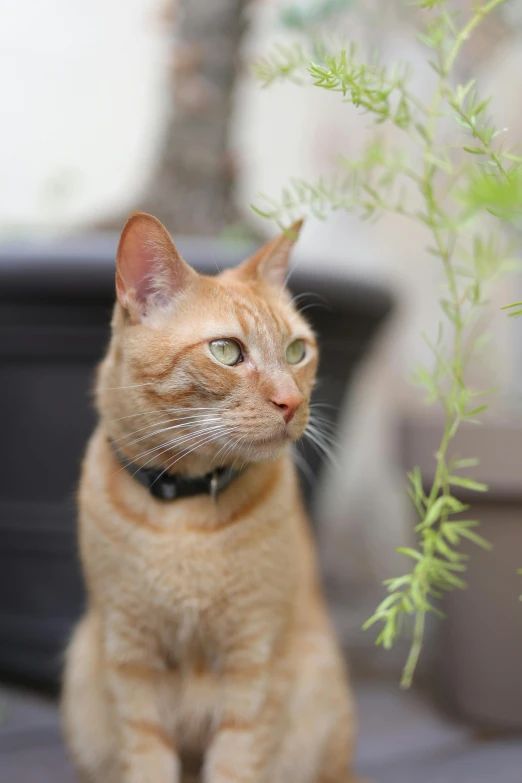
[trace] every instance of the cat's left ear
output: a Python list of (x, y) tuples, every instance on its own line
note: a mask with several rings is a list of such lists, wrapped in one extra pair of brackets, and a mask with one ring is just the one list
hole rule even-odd
[(300, 219), (274, 239), (264, 245), (250, 258), (235, 270), (240, 279), (250, 280), (254, 279), (263, 280), (278, 286), (283, 286), (287, 276), (289, 261), (294, 245), (298, 238), (304, 219)]
[(116, 262), (116, 289), (118, 300), (134, 322), (140, 322), (153, 308), (167, 305), (182, 293), (198, 274), (182, 259), (166, 229), (160, 221), (151, 215), (137, 212), (130, 217), (123, 229), (118, 248)]

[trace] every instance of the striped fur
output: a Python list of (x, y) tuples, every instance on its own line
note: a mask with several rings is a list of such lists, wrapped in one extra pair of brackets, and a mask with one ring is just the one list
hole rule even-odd
[[(117, 258), (117, 299), (110, 347), (98, 373), (96, 393), (99, 422), (84, 459), (79, 495), (81, 556), (88, 593), (88, 607), (73, 636), (67, 655), (62, 704), (64, 730), (72, 759), (82, 783), (178, 783), (189, 774), (200, 774), (203, 783), (346, 783), (354, 780), (350, 771), (355, 720), (341, 656), (328, 620), (318, 578), (313, 545), (301, 501), (290, 446), (305, 430), (317, 362), (315, 337), (284, 289), (287, 262), (295, 236), (281, 235), (241, 266), (213, 278), (197, 275), (181, 260), (161, 224), (149, 216), (135, 214), (124, 229)], [(243, 474), (216, 500), (201, 495), (170, 503), (156, 500), (119, 465), (107, 440), (111, 437), (130, 460), (196, 476), (222, 464), (245, 464)], [(208, 341), (225, 337), (240, 341), (245, 360), (234, 368), (222, 365), (209, 353)], [(306, 342), (306, 358), (295, 367), (285, 361), (285, 346), (296, 337)], [(289, 424), (273, 401), (291, 398), (298, 404)]]

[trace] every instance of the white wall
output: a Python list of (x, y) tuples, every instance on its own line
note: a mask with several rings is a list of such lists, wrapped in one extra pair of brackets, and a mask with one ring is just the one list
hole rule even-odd
[(0, 233), (67, 229), (101, 218), (106, 211), (123, 205), (131, 207), (133, 198), (147, 177), (165, 112), (164, 89), (167, 52), (166, 30), (159, 15), (166, 2), (153, 0), (0, 0)]

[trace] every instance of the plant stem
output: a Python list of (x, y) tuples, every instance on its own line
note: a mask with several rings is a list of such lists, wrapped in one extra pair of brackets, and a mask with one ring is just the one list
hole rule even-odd
[(486, 16), (492, 12), (497, 7), (507, 1), (505, 0), (490, 0), (490, 2), (476, 10), (474, 15), (462, 29), (458, 35), (450, 53), (444, 65), (444, 72), (445, 76), (449, 75), (452, 69), (456, 59), (464, 42), (468, 39), (470, 35), (482, 20)]
[(495, 152), (490, 143), (485, 137), (483, 132), (474, 126), (467, 114), (458, 107), (454, 107), (462, 120), (466, 122), (470, 129), (474, 138), (475, 138), (482, 144), (484, 151), (500, 172), (506, 179), (509, 179), (509, 175), (502, 162), (499, 155)]
[(425, 612), (418, 612), (416, 615), (412, 642), (405, 666), (404, 667), (401, 679), (401, 687), (406, 689), (411, 686), (422, 648), (425, 624)]
[[(415, 376), (428, 392), (430, 402), (438, 400), (444, 412), (444, 424), (429, 489), (418, 465), (407, 475), (411, 485), (408, 492), (418, 516), (416, 548), (404, 547), (397, 550), (415, 562), (409, 573), (384, 581), (388, 593), (363, 627), (383, 624), (375, 642), (389, 649), (400, 635), (405, 618), (413, 623), (413, 638), (400, 683), (406, 688), (411, 684), (422, 648), (427, 612), (439, 612), (434, 604), (446, 591), (466, 587), (458, 572), (465, 570), (465, 555), (455, 549), (464, 538), (487, 548), (487, 542), (470, 529), (478, 522), (451, 517), (468, 508), (452, 492), (453, 485), (484, 492), (488, 487), (453, 471), (470, 466), (474, 460), (451, 458), (450, 447), (462, 421), (470, 420), (486, 406), (472, 406), (469, 401), (479, 393), (464, 385), (464, 377), (470, 350), (466, 331), (484, 303), (482, 287), (493, 280), (503, 266), (492, 235), (484, 237), (482, 227), (470, 230), (470, 218), (489, 208), (488, 191), (481, 190), (482, 180), (491, 180), (483, 171), (484, 158), (499, 173), (511, 200), (515, 199), (511, 170), (522, 163), (522, 158), (507, 153), (493, 141), (498, 134), (485, 117), (487, 101), (478, 101), (473, 82), (452, 88), (455, 63), (463, 45), (480, 22), (506, 0), (483, 0), (459, 31), (455, 16), (446, 9), (445, 0), (417, 1), (412, 4), (439, 10), (420, 39), (436, 54), (436, 62), (429, 61), (439, 78), (429, 101), (425, 104), (406, 89), (408, 69), (400, 65), (391, 71), (382, 66), (357, 61), (355, 47), (309, 62), (308, 70), (317, 88), (342, 92), (353, 105), (372, 114), (377, 125), (387, 120), (407, 134), (422, 154), (422, 167), (412, 167), (410, 155), (399, 150), (389, 153), (377, 135), (361, 158), (343, 163), (350, 175), (341, 182), (309, 184), (300, 179), (284, 190), (280, 204), (269, 200), (270, 211), (260, 213), (278, 220), (302, 206), (320, 217), (329, 210), (361, 208), (363, 218), (372, 218), (385, 211), (395, 212), (426, 225), (432, 237), (427, 250), (441, 260), (447, 290), (439, 304), (446, 318), (435, 343), (425, 339), (434, 356), (434, 369), (420, 366)], [(441, 136), (439, 125), (449, 112), (476, 141), (473, 147), (446, 144)], [(404, 178), (416, 186), (423, 202), (420, 209), (409, 209)], [(465, 159), (455, 161), (450, 151), (456, 146)], [(471, 254), (462, 234), (473, 237)], [(277, 62), (274, 69), (287, 73)], [(455, 194), (457, 184), (466, 187)], [(499, 178), (491, 178), (497, 188)]]
[[(425, 520), (441, 492), (448, 495), (447, 466), (447, 454), (450, 442), (457, 432), (461, 419), (454, 405), (463, 382), (459, 369), (463, 365), (463, 330), (462, 303), (452, 262), (453, 252), (458, 234), (455, 229), (449, 229), (445, 242), (439, 227), (439, 216), (445, 216), (440, 206), (436, 204), (434, 193), (436, 169), (430, 161), (435, 145), (435, 136), (439, 107), (447, 88), (447, 78), (463, 43), (483, 16), (505, 0), (492, 0), (468, 22), (457, 36), (455, 43), (445, 65), (440, 72), (440, 79), (430, 106), (424, 154), (425, 161), (422, 192), (435, 244), (442, 261), (447, 284), (454, 310), (454, 325), (451, 388), (445, 398), (441, 393), (441, 401), (445, 410), (445, 422), (443, 434), (436, 458), (436, 468), (424, 515)], [(430, 586), (426, 577), (424, 563), (416, 565), (417, 575), (422, 577), (420, 599), (414, 600), (415, 617), (412, 641), (401, 679), (401, 687), (406, 688), (411, 685), (421, 651), (425, 625), (427, 600)], [(429, 528), (423, 530), (422, 550), (428, 564), (436, 553), (436, 537), (427, 534)], [(440, 525), (447, 521), (447, 511), (440, 518)]]

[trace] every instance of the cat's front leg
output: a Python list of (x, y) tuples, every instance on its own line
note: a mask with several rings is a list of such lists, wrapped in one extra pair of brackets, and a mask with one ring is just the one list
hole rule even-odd
[[(203, 783), (265, 783), (270, 780), (270, 770), (280, 738), (277, 730), (276, 719), (279, 703), (272, 687), (269, 652), (267, 647), (261, 654), (252, 656), (251, 649), (230, 657), (223, 673), (223, 684), (219, 718), (213, 740), (206, 754), (203, 775)], [(258, 651), (263, 650), (262, 644)]]
[(160, 705), (161, 678), (163, 667), (161, 660), (152, 653), (149, 646), (136, 644), (136, 631), (118, 632), (112, 627), (107, 652), (107, 681), (113, 702), (113, 712), (117, 725), (120, 774), (121, 783), (179, 783), (181, 776), (180, 762), (175, 746), (163, 723)]

